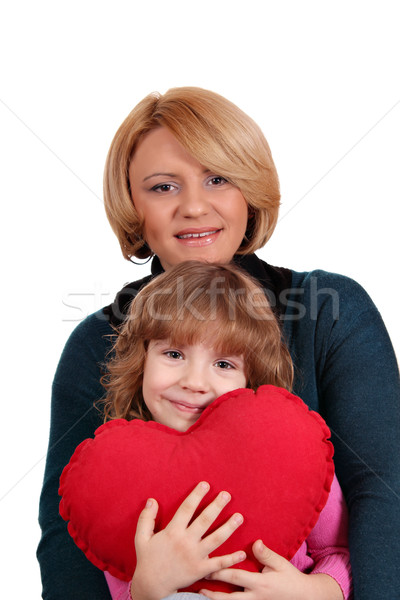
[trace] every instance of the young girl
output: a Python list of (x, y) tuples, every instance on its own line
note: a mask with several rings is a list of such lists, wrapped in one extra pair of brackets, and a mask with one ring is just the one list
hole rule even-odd
[[(231, 265), (214, 265), (190, 261), (176, 266), (155, 278), (140, 291), (132, 302), (127, 318), (119, 333), (103, 382), (107, 390), (105, 409), (106, 419), (116, 418), (153, 420), (180, 431), (186, 431), (199, 417), (205, 408), (222, 394), (241, 387), (256, 389), (264, 383), (291, 389), (293, 374), (291, 358), (282, 338), (280, 328), (263, 291), (248, 275)], [(205, 577), (236, 584), (261, 598), (341, 600), (351, 596), (350, 564), (347, 543), (347, 513), (338, 482), (334, 479), (328, 501), (314, 529), (290, 562), (266, 548), (260, 539), (254, 543), (253, 552), (264, 568), (261, 574), (229, 568), (246, 558), (242, 551), (228, 556), (208, 558), (208, 554), (219, 547), (243, 522), (243, 515), (235, 514), (214, 533), (202, 537), (230, 499), (229, 492), (223, 491), (191, 522), (196, 509), (209, 489), (207, 482), (201, 482), (182, 504), (165, 530), (155, 532), (154, 527), (158, 506), (156, 499), (149, 499), (139, 519), (135, 539), (137, 566), (130, 585), (105, 573), (113, 599), (159, 600)], [(213, 600), (222, 600), (227, 594), (201, 590)]]

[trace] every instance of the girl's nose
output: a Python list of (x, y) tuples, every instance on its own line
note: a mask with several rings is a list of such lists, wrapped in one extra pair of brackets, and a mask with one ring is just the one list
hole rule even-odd
[(185, 368), (184, 372), (181, 377), (180, 384), (184, 389), (188, 389), (193, 392), (202, 393), (209, 391), (209, 387), (208, 378), (206, 372), (204, 368), (197, 364), (188, 364)]

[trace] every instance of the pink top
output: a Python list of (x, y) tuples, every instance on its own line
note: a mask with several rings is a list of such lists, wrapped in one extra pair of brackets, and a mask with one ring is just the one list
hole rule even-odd
[[(347, 538), (348, 524), (347, 507), (339, 484), (335, 475), (329, 497), (316, 525), (290, 562), (302, 572), (315, 574), (322, 573), (329, 575), (337, 581), (342, 591), (344, 600), (348, 600), (352, 595), (352, 585), (350, 561)], [(107, 581), (113, 600), (130, 600), (129, 590), (130, 584), (120, 580), (105, 572)]]

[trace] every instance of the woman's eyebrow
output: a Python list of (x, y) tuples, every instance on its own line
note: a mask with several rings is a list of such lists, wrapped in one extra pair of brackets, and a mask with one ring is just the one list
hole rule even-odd
[(151, 178), (159, 176), (170, 177), (176, 177), (177, 175), (173, 173), (171, 173), (157, 172), (145, 177), (143, 180), (143, 182)]
[[(178, 175), (174, 173), (161, 172), (157, 172), (147, 176), (143, 179), (143, 183), (144, 182), (151, 178), (159, 176), (167, 177), (171, 177), (173, 178), (178, 176)], [(208, 169), (206, 167), (203, 171), (203, 173), (204, 175), (212, 172)]]

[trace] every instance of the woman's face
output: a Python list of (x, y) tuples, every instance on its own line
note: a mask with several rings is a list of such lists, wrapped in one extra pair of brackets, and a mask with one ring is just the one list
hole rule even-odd
[(172, 266), (186, 260), (196, 260), (214, 263), (229, 263), (242, 242), (247, 227), (248, 211), (247, 203), (240, 190), (225, 179), (218, 173), (210, 172), (186, 151), (168, 129), (161, 127), (150, 132), (140, 143), (131, 161), (129, 172), (129, 177), (133, 202), (139, 215), (144, 221), (144, 238), (151, 249), (160, 259), (162, 266), (166, 270)]

